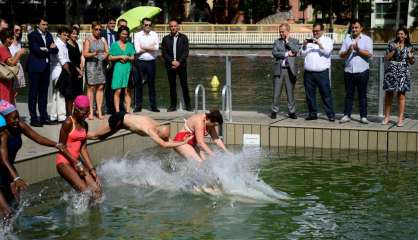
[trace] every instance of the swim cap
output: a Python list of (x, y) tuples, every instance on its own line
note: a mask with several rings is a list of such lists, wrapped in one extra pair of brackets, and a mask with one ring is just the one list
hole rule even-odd
[(0, 116), (0, 128), (5, 127), (7, 124), (5, 119), (1, 114)]
[(16, 107), (7, 101), (3, 100), (0, 100), (0, 114), (4, 116), (5, 116), (12, 112), (17, 110)]
[(90, 102), (87, 96), (83, 95), (80, 95), (76, 97), (74, 101), (74, 107), (79, 108), (89, 108), (90, 106)]

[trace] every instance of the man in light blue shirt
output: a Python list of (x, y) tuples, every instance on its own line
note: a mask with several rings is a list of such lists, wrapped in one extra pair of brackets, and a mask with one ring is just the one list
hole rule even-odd
[(363, 27), (359, 20), (353, 20), (351, 23), (352, 34), (345, 38), (339, 53), (341, 58), (345, 59), (344, 78), (346, 94), (345, 99), (344, 115), (340, 122), (341, 123), (345, 123), (350, 121), (351, 117), (355, 86), (357, 88), (359, 97), (360, 117), (360, 122), (366, 124), (368, 123), (367, 116), (367, 86), (369, 78), (369, 60), (373, 52), (373, 43), (370, 37), (367, 36), (362, 33)]

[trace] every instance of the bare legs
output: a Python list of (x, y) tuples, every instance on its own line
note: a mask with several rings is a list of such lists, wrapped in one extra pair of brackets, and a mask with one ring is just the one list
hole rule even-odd
[(89, 190), (90, 190), (95, 193), (95, 199), (97, 200), (101, 198), (101, 190), (92, 177), (88, 172), (86, 172), (86, 176), (82, 179), (75, 170), (75, 169), (68, 164), (66, 164), (62, 163), (57, 166), (57, 170), (58, 172), (73, 188), (79, 192), (85, 192)]
[[(131, 111), (131, 99), (130, 90), (129, 92), (128, 88), (124, 88), (125, 95), (124, 99), (125, 101), (125, 108), (127, 113), (130, 113)], [(114, 103), (115, 111), (118, 112), (120, 111), (120, 94), (122, 90), (123, 89), (116, 89), (114, 95)]]
[(176, 152), (180, 155), (187, 159), (191, 159), (195, 160), (199, 162), (203, 161), (206, 158), (202, 158), (191, 145), (187, 144), (186, 144), (179, 146), (175, 148)]
[(94, 113), (93, 109), (94, 103), (94, 91), (96, 91), (96, 98), (97, 110), (97, 114), (99, 119), (104, 119), (102, 112), (103, 99), (104, 85), (105, 84), (100, 84), (98, 85), (88, 85), (87, 94), (88, 97), (90, 101), (90, 113), (88, 119), (90, 120), (94, 119)]
[[(385, 124), (389, 123), (390, 117), (391, 108), (394, 92), (387, 91), (385, 94), (385, 98), (384, 115), (384, 119), (382, 123)], [(404, 118), (405, 106), (406, 99), (405, 92), (398, 92), (397, 95), (398, 102), (399, 108), (399, 116), (397, 125), (398, 127), (402, 127)]]
[(405, 105), (406, 97), (404, 92), (402, 93), (398, 93), (398, 97), (399, 111), (399, 115), (398, 124), (397, 122), (398, 127), (402, 127), (403, 125), (404, 115), (405, 109)]

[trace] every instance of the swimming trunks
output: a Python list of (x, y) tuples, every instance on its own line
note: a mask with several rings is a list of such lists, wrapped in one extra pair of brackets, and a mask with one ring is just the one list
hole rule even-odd
[[(85, 128), (80, 129), (76, 129), (74, 121), (70, 115), (73, 125), (73, 127), (67, 138), (66, 147), (71, 156), (75, 159), (78, 159), (80, 155), (81, 147), (82, 143), (86, 140), (87, 133)], [(71, 162), (70, 161), (72, 160), (67, 159), (62, 153), (58, 153), (56, 159), (56, 165), (62, 164), (62, 163), (66, 164), (70, 164), (74, 166), (77, 163)]]
[(122, 129), (123, 127), (123, 121), (126, 114), (126, 112), (121, 111), (113, 114), (109, 117), (108, 122), (109, 126), (112, 131), (116, 131)]

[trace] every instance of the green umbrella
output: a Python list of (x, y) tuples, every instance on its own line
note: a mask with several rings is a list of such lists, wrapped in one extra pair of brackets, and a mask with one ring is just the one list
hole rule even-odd
[(140, 23), (143, 18), (151, 18), (161, 12), (161, 9), (157, 7), (147, 6), (139, 6), (141, 7), (136, 7), (127, 11), (117, 18), (117, 20), (122, 19), (123, 19), (127, 20), (129, 29), (134, 29), (140, 26)]

